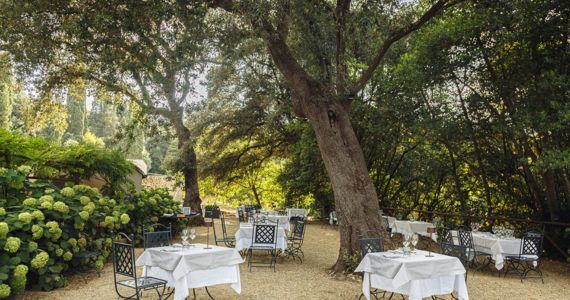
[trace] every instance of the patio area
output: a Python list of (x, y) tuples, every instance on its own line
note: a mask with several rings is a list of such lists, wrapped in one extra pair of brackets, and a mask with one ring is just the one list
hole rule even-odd
[[(242, 292), (239, 296), (227, 285), (212, 286), (209, 290), (216, 299), (359, 299), (362, 283), (358, 275), (339, 276), (333, 277), (329, 275), (329, 268), (337, 259), (339, 244), (339, 235), (336, 227), (321, 222), (310, 222), (307, 227), (303, 247), (305, 258), (302, 264), (285, 258), (279, 258), (275, 272), (268, 269), (254, 269), (251, 273), (247, 268), (247, 263), (241, 264), (241, 278)], [(517, 277), (501, 278), (487, 270), (475, 273), (469, 272), (467, 283), (470, 299), (566, 299), (570, 293), (570, 274), (568, 265), (560, 262), (556, 262), (545, 259), (543, 264), (544, 284), (536, 279), (528, 279), (521, 283)], [(39, 292), (29, 291), (15, 299), (117, 299), (114, 287), (112, 263), (110, 262), (105, 265), (100, 278), (93, 272), (87, 274), (87, 283), (78, 275), (68, 277), (69, 283), (66, 287), (49, 292)], [(193, 242), (206, 243), (206, 228), (200, 226), (197, 230), (197, 239)], [(238, 223), (237, 218), (227, 217), (228, 232), (235, 233)], [(196, 289), (197, 299), (208, 299), (204, 289)], [(147, 292), (144, 299), (156, 299), (154, 292)], [(142, 253), (142, 248), (137, 248), (136, 257)], [(210, 243), (214, 236), (210, 230)], [(452, 299), (448, 296), (444, 299)]]

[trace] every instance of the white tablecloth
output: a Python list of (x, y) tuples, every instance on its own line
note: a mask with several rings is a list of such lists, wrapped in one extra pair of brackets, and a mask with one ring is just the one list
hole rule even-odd
[(193, 244), (192, 248), (175, 248), (171, 246), (165, 247), (149, 248), (143, 252), (136, 262), (136, 266), (145, 266), (145, 270), (146, 276), (150, 276), (166, 280), (169, 287), (174, 287), (174, 300), (182, 300), (189, 296), (189, 289), (220, 284), (229, 284), (238, 294), (241, 293), (241, 286), (239, 266), (244, 261), (236, 249), (209, 245), (213, 249), (202, 249), (207, 246), (204, 244)]
[(289, 218), (297, 216), (301, 216), (305, 218), (307, 217), (307, 213), (308, 214), (306, 210), (302, 208), (287, 208), (286, 211)]
[[(431, 223), (420, 221), (394, 220), (392, 227), (392, 233), (399, 233), (405, 235), (410, 235), (414, 233), (424, 236), (430, 236), (427, 232), (427, 227), (436, 227)], [(437, 234), (433, 233), (431, 237), (433, 240), (437, 242)]]
[[(248, 249), (251, 245), (253, 232), (253, 225), (246, 223), (241, 223), (239, 228), (236, 232), (235, 236), (236, 240), (236, 245), (235, 249), (240, 250), (244, 249)], [(277, 249), (286, 250), (287, 248), (287, 237), (285, 231), (283, 227), (278, 227), (277, 238)]]
[(260, 217), (268, 219), (274, 222), (278, 221), (278, 225), (288, 231), (292, 230), (290, 228), (290, 226), (289, 217), (285, 215), (286, 216), (281, 216), (263, 215), (259, 215), (258, 213), (257, 217)]
[[(519, 254), (522, 241), (521, 239), (513, 238), (499, 238), (488, 232), (472, 232), (474, 248), (477, 251), (490, 254), (495, 262), (495, 266), (497, 270), (501, 270), (504, 265), (504, 257), (510, 255), (516, 256)], [(454, 238), (454, 243), (459, 244), (457, 237), (459, 233), (456, 231), (451, 231)]]
[(382, 216), (383, 218), (387, 218), (388, 220), (388, 224), (389, 228), (393, 228), (394, 224), (396, 220), (396, 218), (395, 217), (387, 216)]
[(410, 300), (420, 300), (424, 297), (449, 294), (456, 290), (459, 299), (464, 300), (468, 300), (468, 294), (464, 276), (466, 271), (458, 258), (437, 254), (431, 254), (435, 257), (425, 257), (429, 252), (418, 250), (416, 253), (408, 257), (390, 258), (386, 256), (392, 255), (388, 252), (376, 253), (370, 253), (365, 256), (355, 271), (358, 272), (364, 272), (363, 286), (362, 290), (367, 299), (370, 299), (370, 287), (388, 291), (408, 295)]

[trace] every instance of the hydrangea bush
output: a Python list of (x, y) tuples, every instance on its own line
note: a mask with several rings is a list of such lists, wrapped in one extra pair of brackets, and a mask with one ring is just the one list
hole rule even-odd
[[(154, 188), (150, 189), (146, 189), (134, 194), (131, 198), (126, 200), (129, 215), (125, 215), (125, 220), (121, 216), (121, 221), (127, 221), (127, 218), (130, 217), (130, 221), (127, 226), (127, 232), (135, 234), (135, 237), (138, 242), (142, 241), (142, 230), (143, 226), (147, 226), (160, 221), (160, 216), (167, 214), (173, 214), (180, 211), (181, 203), (177, 201), (175, 201), (166, 188)], [(177, 230), (181, 226), (186, 223), (182, 220), (180, 220), (173, 223), (172, 222), (173, 230)]]
[[(0, 188), (8, 192), (6, 199), (0, 199), (0, 298), (5, 298), (24, 291), (26, 287), (44, 290), (49, 290), (63, 286), (65, 281), (62, 275), (70, 268), (103, 267), (104, 262), (110, 254), (112, 242), (112, 232), (125, 230), (131, 219), (129, 208), (133, 212), (134, 207), (127, 205), (122, 201), (117, 201), (104, 197), (97, 189), (82, 185), (76, 185), (58, 190), (46, 183), (31, 182), (25, 178), (30, 169), (21, 167), (15, 170), (9, 169), (0, 169)], [(83, 251), (96, 251), (102, 254), (94, 259), (81, 259), (75, 256)], [(140, 216), (149, 216), (145, 213)]]

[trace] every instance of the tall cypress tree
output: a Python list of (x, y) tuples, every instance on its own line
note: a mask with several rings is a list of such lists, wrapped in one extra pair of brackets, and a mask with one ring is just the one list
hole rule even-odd
[(0, 129), (10, 130), (11, 126), (11, 120), (13, 99), (12, 78), (8, 55), (4, 54), (0, 54)]
[(69, 90), (67, 98), (67, 105), (69, 117), (68, 118), (68, 126), (65, 138), (65, 140), (72, 139), (79, 141), (81, 140), (86, 131), (86, 94), (85, 85), (82, 83), (77, 83), (69, 87)]

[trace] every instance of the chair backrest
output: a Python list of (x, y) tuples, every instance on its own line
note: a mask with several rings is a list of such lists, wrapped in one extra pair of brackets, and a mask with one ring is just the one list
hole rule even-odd
[[(450, 256), (457, 257), (461, 262), (464, 266), (469, 262), (468, 251), (466, 247), (458, 245), (453, 244), (453, 238), (451, 237), (451, 243), (447, 240), (442, 239), (441, 247), (442, 251), (442, 254)], [(453, 236), (452, 235), (450, 230), (448, 236)]]
[(293, 230), (291, 233), (292, 237), (297, 239), (301, 239), (301, 241), (304, 237), (305, 227), (305, 221), (303, 220), (295, 220)]
[(376, 237), (368, 238), (360, 237), (358, 240), (361, 252), (362, 257), (369, 253), (382, 252), (384, 251), (383, 238), (381, 237)]
[(239, 222), (246, 222), (246, 219), (245, 210), (243, 206), (239, 206), (237, 209), (238, 214), (238, 218)]
[(387, 216), (382, 216), (382, 219), (386, 230), (390, 230), (389, 220)]
[(542, 253), (543, 242), (544, 236), (541, 232), (536, 231), (528, 231), (524, 233), (523, 237), (521, 242), (520, 255), (535, 255), (540, 257)]
[(254, 223), (253, 226), (252, 242), (252, 246), (272, 246), (276, 248), (277, 241), (278, 225), (278, 221), (274, 222), (270, 220), (265, 219), (263, 223)]
[(441, 232), (440, 237), (440, 243), (443, 244), (456, 245), (455, 241), (454, 243), (454, 238), (452, 230), (451, 230), (447, 228), (442, 228), (440, 232)]
[(465, 248), (473, 249), (473, 241), (472, 232), (464, 229), (460, 229), (458, 232), (459, 242), (460, 246), (467, 247)]
[(220, 219), (221, 226), (222, 228), (222, 232), (224, 239), (227, 238), (227, 230), (225, 220), (225, 218), (223, 214), (221, 214)]
[(118, 235), (123, 237), (126, 242), (117, 241), (113, 241), (112, 247), (113, 257), (114, 272), (115, 280), (116, 282), (116, 275), (118, 274), (136, 279), (136, 271), (134, 251), (134, 236), (128, 236), (124, 233), (119, 233)]
[(171, 225), (167, 226), (162, 224), (156, 223), (148, 226), (143, 226), (143, 234), (144, 242), (143, 240), (144, 249), (149, 248), (167, 246), (172, 244), (172, 238)]

